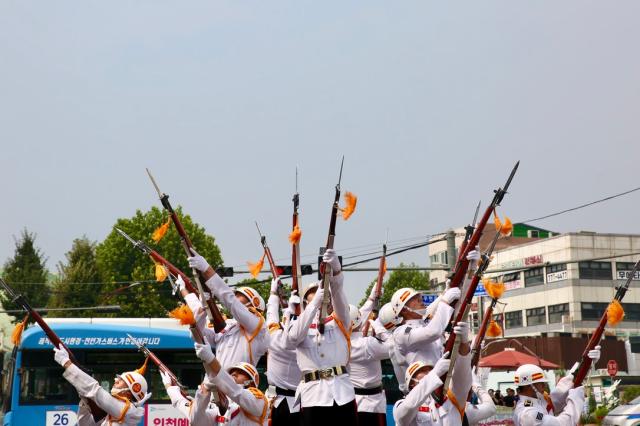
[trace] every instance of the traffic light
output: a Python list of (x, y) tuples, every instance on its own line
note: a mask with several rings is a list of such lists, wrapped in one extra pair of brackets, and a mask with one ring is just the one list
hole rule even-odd
[[(276, 270), (279, 276), (280, 275), (290, 276), (293, 274), (291, 265), (277, 265)], [(301, 275), (310, 275), (314, 272), (313, 271), (312, 265), (301, 265)]]
[(221, 267), (215, 268), (216, 273), (222, 278), (227, 277), (233, 277), (234, 275), (234, 269), (235, 268), (231, 267), (219, 266)]

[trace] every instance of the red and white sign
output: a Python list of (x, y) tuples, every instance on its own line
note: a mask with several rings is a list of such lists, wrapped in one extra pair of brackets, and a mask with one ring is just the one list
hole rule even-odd
[(609, 375), (609, 376), (614, 377), (617, 375), (618, 369), (617, 362), (614, 360), (609, 360), (607, 364), (607, 371)]

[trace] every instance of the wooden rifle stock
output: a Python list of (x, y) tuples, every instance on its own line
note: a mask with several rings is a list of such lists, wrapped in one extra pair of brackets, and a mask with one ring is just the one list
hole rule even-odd
[[(67, 345), (64, 344), (59, 337), (48, 325), (37, 311), (32, 308), (26, 299), (23, 294), (16, 294), (14, 290), (0, 277), (0, 284), (15, 303), (21, 305), (24, 310), (29, 313), (30, 317), (38, 324), (54, 347), (58, 348), (62, 347), (67, 351), (70, 361), (79, 368), (84, 371), (84, 369), (79, 363)], [(86, 399), (91, 411), (93, 418), (97, 422), (104, 418), (108, 414), (104, 410), (97, 405), (92, 399)]]
[[(193, 245), (184, 228), (177, 214), (172, 207), (169, 201), (169, 195), (165, 193), (161, 192), (154, 178), (148, 169), (146, 169), (150, 179), (157, 192), (162, 205), (169, 214), (174, 225), (179, 235), (182, 247), (187, 257), (193, 256), (192, 249), (194, 249)], [(221, 332), (226, 326), (226, 322), (215, 302), (213, 296), (207, 300), (202, 293), (209, 290), (203, 287), (201, 283), (206, 281), (201, 273), (192, 267), (192, 273), (193, 279), (199, 291), (195, 292), (205, 306), (207, 312), (212, 322), (216, 332)]]
[[(377, 311), (379, 308), (379, 306), (382, 290), (383, 281), (386, 267), (385, 268), (387, 246), (385, 242), (383, 245), (383, 252), (382, 256), (380, 260), (377, 281), (375, 287), (373, 305), (373, 311)], [(363, 336), (367, 336), (369, 330), (370, 324), (367, 317), (362, 320), (365, 321), (364, 325), (362, 330)]]
[(471, 365), (472, 368), (478, 364), (480, 356), (480, 351), (482, 347), (482, 343), (486, 335), (487, 328), (492, 316), (493, 310), (497, 303), (497, 299), (491, 299), (490, 305), (489, 305), (484, 314), (483, 320), (477, 334), (475, 338), (474, 344), (471, 351), (472, 352)]
[[(260, 237), (261, 243), (263, 247), (265, 255), (269, 264), (270, 270), (272, 275), (272, 279), (278, 280), (280, 276), (278, 272), (277, 266), (274, 260), (270, 249), (267, 243), (266, 238), (261, 232), (256, 221), (256, 226), (258, 230)], [(280, 303), (281, 308), (285, 308), (287, 306), (287, 302), (284, 299), (280, 288), (278, 289), (278, 295)]]
[[(584, 351), (583, 351), (579, 365), (574, 375), (574, 388), (582, 385), (582, 383), (592, 365), (592, 359), (588, 357), (588, 352), (597, 346), (604, 332), (608, 319), (607, 310), (605, 310), (599, 322), (598, 326), (594, 331)], [(620, 302), (624, 297), (636, 272), (640, 269), (640, 259), (635, 264), (626, 281), (623, 285), (617, 287), (614, 299)]]

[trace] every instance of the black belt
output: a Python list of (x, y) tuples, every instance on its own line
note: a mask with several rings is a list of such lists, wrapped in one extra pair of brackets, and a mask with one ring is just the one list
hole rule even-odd
[(384, 386), (380, 385), (379, 386), (372, 388), (354, 388), (356, 396), (357, 395), (375, 395), (380, 393), (383, 391), (383, 387)]
[(275, 387), (276, 393), (277, 395), (282, 396), (295, 397), (296, 391), (296, 390), (285, 389), (277, 386)]
[(304, 374), (304, 381), (306, 382), (329, 378), (347, 373), (347, 370), (345, 366), (336, 366), (328, 368), (319, 370)]

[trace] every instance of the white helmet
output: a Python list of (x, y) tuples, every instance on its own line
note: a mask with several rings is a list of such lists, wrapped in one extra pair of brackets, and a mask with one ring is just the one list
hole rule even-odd
[(411, 288), (402, 288), (393, 293), (390, 302), (395, 312), (396, 316), (399, 316), (406, 303), (407, 302), (416, 295), (420, 294), (415, 290)]
[(148, 385), (146, 380), (143, 375), (145, 373), (148, 357), (143, 365), (143, 366), (136, 370), (132, 371), (128, 371), (116, 376), (117, 377), (124, 381), (127, 387), (132, 394), (135, 400), (135, 405), (140, 406), (150, 398), (151, 393), (147, 393), (148, 389)]
[(405, 387), (407, 393), (410, 388), (411, 381), (418, 371), (426, 367), (433, 367), (433, 364), (426, 362), (418, 361), (414, 361), (416, 362), (411, 363), (405, 372)]
[(359, 328), (361, 324), (362, 320), (361, 314), (359, 310), (355, 305), (349, 304), (349, 310), (351, 325), (351, 330), (355, 330)]
[(544, 383), (548, 382), (544, 372), (540, 367), (532, 364), (523, 364), (516, 370), (514, 378), (514, 382), (516, 386), (523, 386), (530, 385), (534, 383)]
[(317, 291), (318, 288), (320, 283), (318, 280), (307, 285), (304, 289), (302, 295), (301, 294), (303, 306), (307, 305), (306, 297), (309, 292), (313, 291)]
[[(230, 373), (235, 370), (239, 370), (243, 372), (249, 376), (255, 387), (259, 387), (259, 375), (256, 368), (251, 364), (245, 362), (241, 362), (227, 369), (227, 372)], [(250, 383), (245, 383), (244, 386), (250, 385)]]
[(235, 289), (235, 293), (239, 293), (245, 296), (249, 301), (253, 307), (260, 311), (264, 311), (265, 307), (265, 303), (264, 300), (256, 290), (252, 288), (248, 287), (240, 287)]
[(391, 331), (397, 327), (401, 323), (401, 319), (398, 318), (395, 312), (391, 303), (387, 303), (381, 307), (378, 314), (378, 318), (380, 322), (387, 330)]

